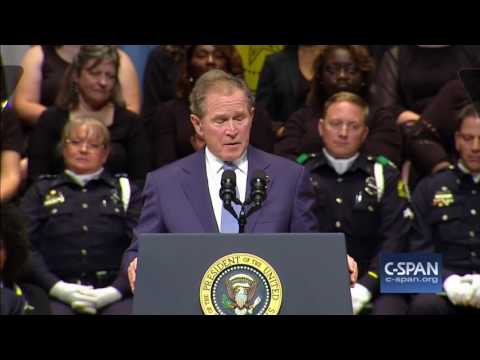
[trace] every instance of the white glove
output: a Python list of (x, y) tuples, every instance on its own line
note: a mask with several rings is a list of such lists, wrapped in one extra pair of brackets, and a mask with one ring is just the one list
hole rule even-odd
[(474, 292), (471, 299), (470, 304), (471, 306), (477, 309), (480, 309), (480, 287), (477, 287)]
[(462, 277), (458, 275), (450, 275), (444, 282), (443, 286), (446, 292), (449, 299), (454, 305), (461, 306), (468, 306), (473, 295), (475, 289), (472, 283), (472, 279), (470, 279), (468, 274)]
[(59, 281), (50, 289), (49, 294), (50, 296), (70, 305), (74, 299), (79, 293), (82, 290), (88, 290), (92, 288), (91, 286), (80, 285), (78, 284), (68, 283), (61, 281)]
[(480, 274), (471, 274), (463, 276), (466, 280), (471, 282), (473, 289), (472, 295), (471, 296), (469, 305), (475, 308), (480, 309)]
[(80, 290), (80, 291), (74, 293), (72, 299), (71, 305), (72, 309), (80, 313), (91, 315), (96, 315), (97, 311), (97, 310), (94, 303), (95, 299), (95, 298), (89, 295), (85, 295), (82, 291), (84, 290)]
[(364, 307), (371, 300), (372, 296), (371, 292), (364, 286), (358, 283), (356, 283), (353, 288), (350, 289), (351, 291), (353, 311), (354, 315), (358, 315)]
[(71, 305), (72, 309), (80, 313), (86, 314), (89, 315), (95, 315), (97, 314), (97, 310), (92, 302), (88, 301), (80, 300), (74, 300)]
[[(98, 310), (108, 305), (120, 300), (122, 297), (121, 293), (114, 287), (111, 286), (109, 287), (94, 289), (85, 289), (79, 292), (86, 297), (79, 301), (72, 303), (72, 308), (79, 309), (84, 308), (89, 306), (94, 308)], [(91, 303), (88, 306), (84, 303)]]

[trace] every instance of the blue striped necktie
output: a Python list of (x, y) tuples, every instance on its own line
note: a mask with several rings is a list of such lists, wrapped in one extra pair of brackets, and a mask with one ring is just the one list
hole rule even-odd
[[(222, 203), (221, 223), (220, 232), (223, 233), (239, 233), (239, 226), (238, 222), (229, 211), (226, 210)], [(223, 171), (230, 170), (235, 171), (235, 165), (231, 163), (225, 163), (223, 167)], [(231, 204), (237, 215), (239, 214), (241, 209), (241, 205), (235, 204), (232, 200)], [(236, 187), (236, 197), (239, 199), (238, 187)]]

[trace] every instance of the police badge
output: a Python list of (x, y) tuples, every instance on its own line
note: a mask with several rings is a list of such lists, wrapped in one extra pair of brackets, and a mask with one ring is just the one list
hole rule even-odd
[(371, 196), (376, 196), (378, 191), (375, 178), (373, 177), (368, 177), (367, 179), (366, 177), (365, 183), (366, 187), (364, 189), (367, 194)]
[(63, 194), (61, 192), (57, 192), (57, 191), (53, 189), (49, 191), (49, 192), (45, 197), (43, 203), (44, 206), (47, 207), (63, 203), (65, 202), (65, 198)]
[(436, 207), (444, 207), (449, 206), (454, 203), (454, 199), (453, 195), (450, 190), (446, 187), (442, 187), (440, 191), (438, 191), (435, 193), (432, 205)]
[(203, 277), (200, 289), (200, 301), (203, 313), (207, 315), (275, 315), (279, 312), (282, 300), (282, 288), (280, 280), (273, 267), (263, 259), (247, 253), (237, 253), (225, 256), (212, 264)]

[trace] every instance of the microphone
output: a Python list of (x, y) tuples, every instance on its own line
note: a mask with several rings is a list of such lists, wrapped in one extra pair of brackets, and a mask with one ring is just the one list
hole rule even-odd
[(265, 172), (262, 170), (257, 170), (254, 175), (251, 181), (251, 194), (250, 198), (254, 203), (256, 207), (260, 207), (265, 200), (267, 196), (267, 178)]
[(232, 170), (225, 170), (222, 175), (221, 182), (221, 186), (219, 194), (226, 208), (231, 207), (231, 202), (234, 201), (235, 203), (236, 195), (236, 173)]

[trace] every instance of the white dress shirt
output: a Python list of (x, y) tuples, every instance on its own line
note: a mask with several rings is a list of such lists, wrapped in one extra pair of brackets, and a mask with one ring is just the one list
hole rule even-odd
[(94, 173), (81, 175), (77, 174), (70, 170), (66, 169), (65, 173), (69, 176), (81, 186), (83, 187), (91, 180), (100, 178), (101, 175), (104, 170), (103, 166), (102, 168), (95, 172)]
[[(221, 216), (223, 203), (219, 195), (221, 185), (221, 180), (223, 172), (223, 167), (225, 162), (219, 159), (209, 151), (208, 147), (205, 147), (205, 155), (207, 178), (210, 196), (216, 220), (219, 229), (221, 225)], [(245, 152), (240, 159), (233, 162), (236, 167), (235, 171), (236, 177), (236, 182), (239, 193), (240, 201), (243, 203), (246, 197), (246, 189), (248, 169), (248, 160)]]
[(471, 175), (474, 182), (474, 183), (478, 184), (480, 181), (480, 174), (475, 175), (471, 174), (471, 173), (467, 167), (465, 166), (461, 160), (459, 160), (458, 165), (459, 168), (463, 173)]

